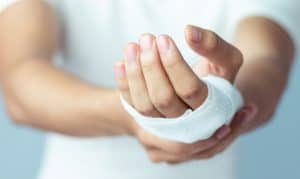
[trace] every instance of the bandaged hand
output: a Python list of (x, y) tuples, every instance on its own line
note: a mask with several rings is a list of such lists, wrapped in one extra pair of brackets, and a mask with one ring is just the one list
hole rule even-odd
[[(146, 34), (142, 35), (138, 43), (130, 43), (126, 46), (125, 51), (124, 59), (116, 64), (116, 70), (117, 81), (125, 108), (131, 114), (130, 109), (139, 114), (132, 117), (147, 117), (141, 120), (136, 119), (137, 123), (141, 126), (143, 135), (137, 135), (141, 142), (148, 146), (149, 141), (145, 142), (145, 134), (161, 140), (169, 143), (181, 145), (186, 145), (191, 146), (199, 142), (207, 146), (198, 147), (199, 150), (205, 150), (214, 145), (221, 139), (227, 135), (230, 131), (228, 119), (224, 119), (220, 122), (215, 119), (203, 119), (199, 126), (195, 125), (191, 127), (195, 129), (184, 128), (182, 131), (177, 123), (173, 126), (174, 121), (180, 121), (177, 117), (184, 117), (185, 114), (189, 115), (204, 106), (209, 106), (208, 102), (209, 92), (213, 92), (222, 98), (228, 100), (224, 105), (234, 105), (230, 114), (223, 111), (231, 120), (236, 111), (242, 106), (242, 100), (238, 92), (232, 85), (236, 75), (242, 63), (242, 55), (238, 49), (224, 41), (213, 32), (199, 28), (188, 26), (185, 32), (187, 42), (193, 50), (204, 58), (204, 60), (194, 65), (193, 69), (186, 63), (171, 37), (164, 35), (156, 37), (150, 34)], [(207, 125), (207, 120), (210, 124), (210, 128), (205, 135), (198, 133), (198, 138), (186, 136), (192, 130), (197, 131), (203, 129), (202, 124)], [(151, 125), (156, 120), (162, 121), (159, 130), (152, 130)], [(150, 122), (149, 128), (141, 122), (148, 118)], [(213, 85), (214, 81), (218, 81), (226, 86)], [(175, 137), (168, 136), (172, 131)], [(230, 92), (225, 94), (219, 90)], [(220, 113), (223, 109), (215, 111)], [(171, 128), (176, 129), (176, 134)], [(194, 143), (192, 144), (181, 144), (184, 143)], [(207, 78), (208, 75), (214, 75)], [(172, 146), (173, 150), (177, 149)], [(205, 80), (201, 80), (202, 76)]]

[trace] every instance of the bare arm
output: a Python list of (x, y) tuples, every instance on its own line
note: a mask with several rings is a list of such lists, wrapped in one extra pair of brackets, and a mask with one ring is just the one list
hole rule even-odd
[[(147, 146), (152, 146), (147, 151), (151, 159), (156, 162), (164, 162), (177, 163), (193, 159), (206, 159), (210, 158), (226, 149), (233, 141), (243, 133), (256, 128), (267, 122), (272, 116), (283, 93), (288, 80), (288, 76), (293, 59), (294, 51), (293, 43), (287, 32), (274, 22), (263, 18), (256, 17), (247, 19), (241, 22), (236, 31), (236, 38), (234, 46), (240, 50), (234, 48), (219, 37), (214, 33), (201, 28), (189, 26), (186, 30), (186, 38), (192, 49), (201, 55), (206, 57), (206, 63), (195, 68), (196, 73), (203, 74), (212, 73), (223, 77), (229, 80), (236, 78), (235, 82), (245, 98), (245, 106), (239, 111), (230, 125), (218, 130), (215, 135), (206, 140), (197, 142), (193, 144), (172, 143), (162, 140), (143, 132), (138, 136), (141, 143)], [(184, 71), (186, 65), (173, 65), (182, 61), (179, 55), (176, 63), (176, 58), (171, 58), (165, 62), (173, 62), (172, 67), (178, 67), (177, 73), (170, 77), (178, 76), (183, 79), (177, 81), (184, 81), (185, 85), (179, 85), (178, 88), (186, 86), (191, 86), (195, 87), (195, 85), (188, 85), (193, 78), (186, 73), (178, 73), (179, 70)], [(201, 101), (196, 98), (197, 94), (205, 92), (200, 86), (195, 92), (190, 100)], [(128, 81), (129, 87), (135, 87), (129, 83), (137, 83), (137, 79), (131, 81), (130, 76), (131, 72), (128, 72)], [(126, 53), (132, 53), (132, 49), (138, 44), (130, 44)], [(129, 63), (130, 57), (125, 64), (126, 71), (131, 70)], [(165, 110), (175, 106), (175, 102), (170, 102), (168, 108), (163, 104)], [(132, 94), (130, 89), (130, 97), (139, 97), (141, 93)], [(121, 89), (125, 89), (121, 83), (119, 85)], [(165, 65), (164, 67), (167, 72), (169, 67)], [(123, 91), (124, 97), (129, 92)], [(141, 63), (143, 63), (143, 55), (141, 55)], [(154, 63), (152, 63), (153, 68), (157, 68)], [(160, 94), (163, 92), (160, 84)], [(197, 34), (201, 32), (201, 39)], [(240, 70), (241, 61), (244, 62)], [(156, 115), (156, 111), (153, 111), (152, 115)], [(239, 68), (240, 69), (236, 77), (235, 75)], [(182, 95), (190, 97), (192, 95)], [(133, 98), (128, 102), (134, 101)], [(176, 51), (172, 54), (178, 54)], [(146, 68), (149, 69), (149, 63)], [(136, 55), (128, 55), (129, 57)], [(194, 34), (196, 38), (193, 38)]]
[[(7, 107), (13, 119), (18, 122), (53, 131), (79, 136), (85, 136), (108, 135), (114, 133), (128, 133), (134, 125), (120, 106), (117, 92), (86, 83), (65, 72), (58, 69), (52, 65), (51, 60), (57, 46), (55, 22), (51, 9), (37, 0), (27, 0), (12, 7), (0, 16), (0, 76), (6, 99)], [(293, 44), (286, 32), (273, 22), (260, 18), (251, 18), (241, 23), (237, 31), (235, 44), (242, 52), (244, 56), (244, 64), (238, 74), (236, 82), (246, 99), (246, 104), (252, 104), (257, 108), (258, 112), (244, 130), (254, 128), (268, 120), (274, 111), (286, 84), (289, 70), (292, 63), (293, 51)], [(191, 159), (198, 159), (209, 158), (225, 149), (240, 133), (240, 128), (232, 125), (232, 130), (221, 138), (205, 141), (201, 141), (195, 144), (189, 145), (174, 143), (160, 139), (144, 132), (138, 132), (137, 137), (146, 147), (149, 146), (154, 150), (148, 151), (150, 158), (154, 161), (160, 161), (179, 162)], [(209, 32), (205, 46), (200, 40), (200, 55), (207, 46), (210, 50), (210, 55), (214, 57), (224, 55), (216, 55), (225, 43), (215, 43), (217, 38)]]
[(223, 151), (238, 137), (242, 134), (257, 128), (269, 121), (276, 110), (278, 104), (287, 84), (290, 70), (293, 62), (294, 50), (294, 45), (292, 40), (286, 31), (280, 26), (274, 22), (265, 18), (259, 17), (255, 17), (246, 19), (240, 23), (237, 29), (236, 34), (235, 46), (240, 49), (244, 57), (244, 62), (236, 78), (236, 84), (241, 91), (245, 99), (245, 106), (238, 114), (236, 118), (231, 125), (231, 133), (217, 145), (203, 152), (197, 154), (190, 158), (194, 159), (205, 159), (210, 158)]
[(272, 116), (275, 111), (281, 96), (283, 93), (288, 80), (289, 72), (292, 65), (294, 52), (293, 43), (286, 31), (285, 31), (277, 24), (267, 19), (259, 17), (252, 17), (241, 22), (237, 30), (235, 45), (242, 51), (244, 58), (244, 64), (240, 71), (236, 82), (246, 100), (246, 104), (250, 104), (256, 106), (257, 112), (253, 119), (250, 119), (250, 123), (246, 125), (247, 130), (253, 129), (267, 122)]
[(117, 134), (129, 132), (131, 127), (131, 121), (128, 115), (123, 111), (118, 99), (118, 92), (113, 90), (102, 88), (83, 81), (55, 67), (52, 63), (53, 56), (57, 48), (57, 26), (54, 14), (51, 8), (46, 4), (38, 0), (26, 0), (14, 5), (5, 11), (0, 16), (0, 70), (1, 84), (4, 92), (7, 109), (12, 119), (18, 123), (29, 125), (39, 128), (77, 136), (92, 136)]

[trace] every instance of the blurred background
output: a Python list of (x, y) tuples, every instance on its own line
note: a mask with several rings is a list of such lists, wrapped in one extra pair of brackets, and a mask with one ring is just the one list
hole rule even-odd
[[(300, 110), (299, 106), (300, 96), (300, 83), (299, 79), (300, 73), (300, 58), (296, 61), (290, 79), (290, 83), (277, 112), (272, 121), (265, 127), (245, 136), (240, 138), (237, 142), (240, 143), (239, 162), (239, 178), (244, 179), (268, 179), (266, 178), (279, 179), (285, 178), (294, 179), (300, 179), (300, 173), (299, 167), (300, 159), (300, 132), (299, 128), (300, 124)], [(34, 179), (39, 168), (39, 164), (43, 151), (43, 145), (45, 134), (35, 130), (14, 125), (6, 116), (1, 96), (0, 98), (0, 179)]]

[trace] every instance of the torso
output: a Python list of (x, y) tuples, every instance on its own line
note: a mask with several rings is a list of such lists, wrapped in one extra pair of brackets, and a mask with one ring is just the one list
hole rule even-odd
[[(183, 31), (186, 24), (193, 24), (216, 31), (222, 35), (222, 25), (224, 18), (225, 0), (187, 0), (183, 1), (167, 0), (87, 0), (83, 1), (65, 0), (57, 0), (54, 6), (58, 11), (64, 39), (61, 52), (64, 63), (60, 66), (79, 77), (96, 84), (109, 87), (115, 87), (113, 68), (115, 62), (122, 58), (122, 51), (125, 44), (131, 41), (136, 41), (141, 34), (147, 32), (157, 34), (168, 34), (173, 37), (184, 55), (188, 59), (195, 56), (185, 43)], [(81, 139), (55, 135), (49, 135), (40, 179), (65, 179), (69, 178), (76, 179), (88, 178), (93, 179), (141, 179), (161, 178), (165, 179), (200, 178), (226, 178), (234, 179), (235, 169), (234, 146), (222, 154), (208, 161), (195, 161), (173, 166), (165, 164), (154, 164), (150, 162), (143, 148), (131, 137), (107, 137), (87, 139)]]

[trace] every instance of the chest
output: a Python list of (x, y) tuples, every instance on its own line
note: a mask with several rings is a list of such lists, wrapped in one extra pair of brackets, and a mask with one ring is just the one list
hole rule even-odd
[[(97, 75), (113, 75), (113, 64), (122, 57), (122, 52), (124, 45), (128, 42), (137, 41), (139, 36), (143, 33), (152, 33), (156, 35), (163, 34), (168, 34), (174, 39), (182, 52), (184, 56), (191, 56), (192, 52), (187, 46), (184, 39), (184, 28), (188, 23), (218, 31), (222, 26), (222, 20), (225, 8), (225, 0), (153, 0), (91, 0), (81, 1), (65, 0), (62, 8), (61, 15), (64, 39), (64, 54), (67, 65), (77, 72), (85, 75), (91, 73), (93, 77), (97, 70)], [(98, 74), (100, 67), (103, 74)], [(96, 65), (98, 69), (95, 69)]]

